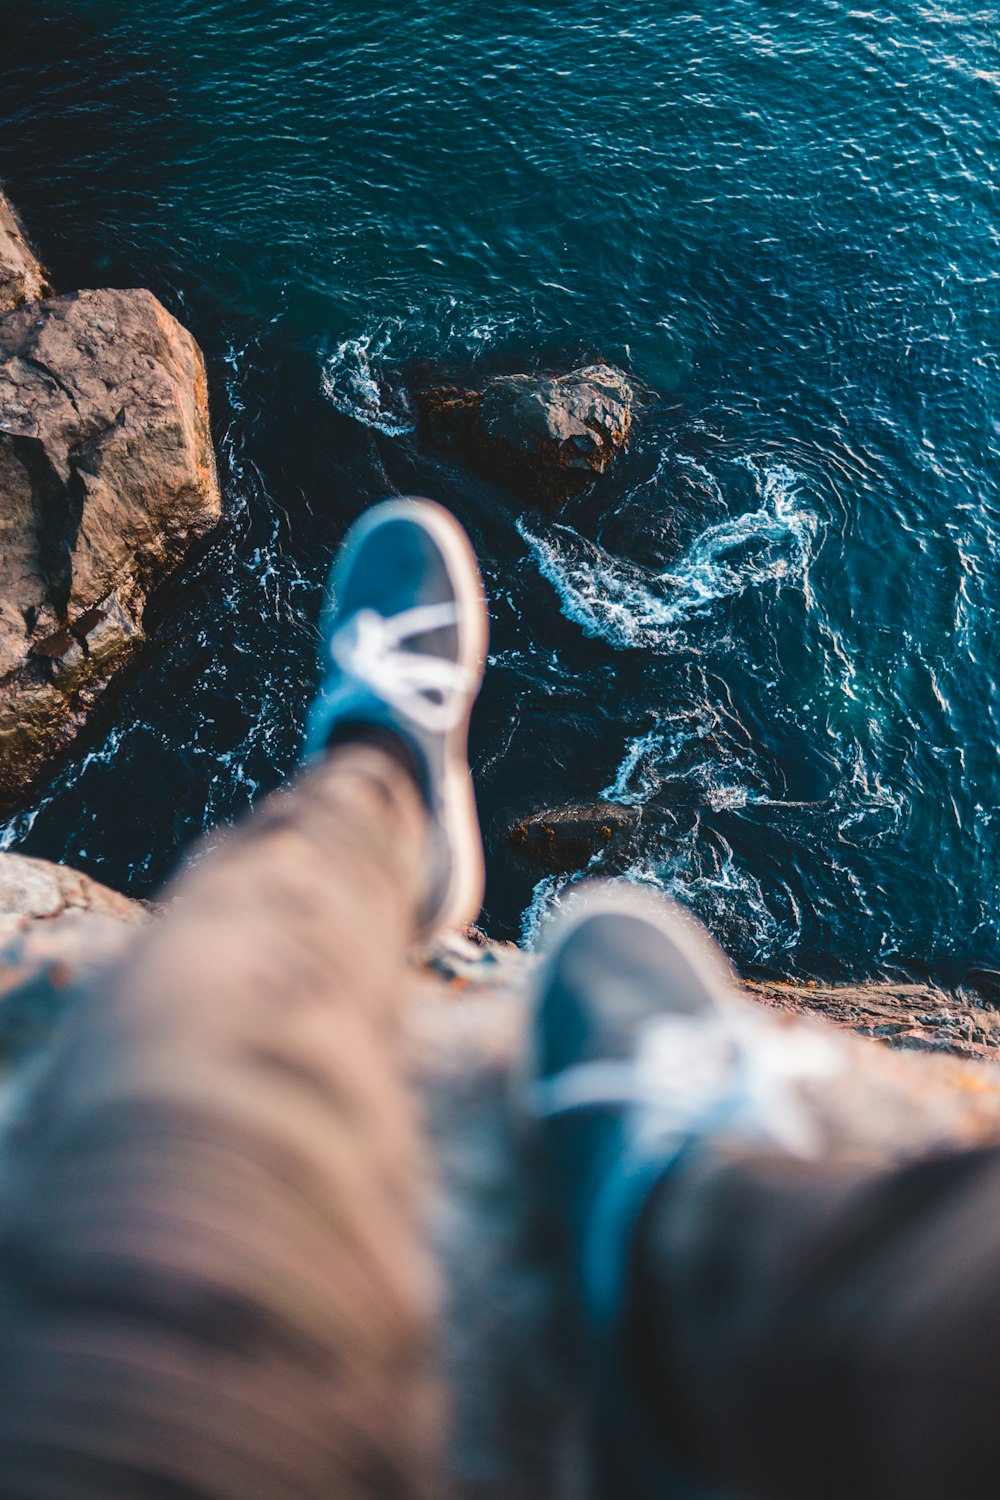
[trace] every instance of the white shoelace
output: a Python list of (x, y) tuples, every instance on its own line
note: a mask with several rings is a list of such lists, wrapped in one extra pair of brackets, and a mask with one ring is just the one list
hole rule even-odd
[(466, 712), (469, 694), (475, 686), (474, 674), (461, 664), (439, 657), (404, 649), (403, 643), (425, 633), (458, 624), (458, 608), (453, 601), (434, 605), (416, 606), (388, 618), (369, 608), (355, 612), (330, 636), (330, 658), (353, 686), (364, 686), (429, 733), (443, 733), (453, 728)]
[(629, 1126), (634, 1146), (646, 1150), (665, 1137), (675, 1141), (708, 1128), (730, 1127), (755, 1139), (768, 1141), (806, 1160), (817, 1155), (822, 1146), (818, 1121), (799, 1093), (802, 1084), (827, 1080), (841, 1071), (844, 1055), (834, 1039), (802, 1027), (784, 1027), (748, 1009), (701, 1016), (662, 1016), (650, 1022), (641, 1034), (634, 1058), (580, 1063), (536, 1085), (535, 1111), (544, 1117), (609, 1106), (631, 1108)]

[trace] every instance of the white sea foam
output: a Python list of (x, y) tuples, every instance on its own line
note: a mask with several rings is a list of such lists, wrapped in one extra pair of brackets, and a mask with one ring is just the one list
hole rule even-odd
[[(565, 904), (576, 899), (576, 889), (581, 883), (592, 879), (599, 871), (599, 856), (581, 871), (543, 876), (534, 886), (531, 899), (521, 918), (520, 945), (531, 951), (536, 948), (548, 923)], [(653, 866), (636, 863), (616, 875), (615, 879), (659, 888), (661, 883)]]
[(765, 804), (770, 801), (748, 787), (737, 785), (725, 785), (717, 784), (708, 786), (706, 794), (706, 804), (712, 811), (737, 810), (750, 806)]
[(762, 469), (748, 463), (758, 485), (760, 508), (707, 527), (672, 568), (657, 574), (613, 556), (564, 525), (553, 525), (545, 536), (532, 532), (522, 518), (517, 528), (531, 549), (537, 566), (559, 595), (562, 612), (589, 636), (600, 637), (619, 648), (669, 645), (685, 622), (709, 612), (715, 603), (764, 584), (794, 582), (805, 586), (819, 522), (816, 514), (801, 502), (799, 478), (785, 464)]
[(415, 424), (405, 390), (385, 378), (388, 371), (433, 350), (438, 359), (475, 360), (498, 339), (512, 336), (517, 324), (516, 316), (500, 312), (480, 313), (451, 295), (422, 308), (414, 306), (353, 337), (340, 341), (325, 361), (320, 374), (323, 393), (341, 413), (392, 438), (413, 432)]
[(627, 805), (642, 805), (660, 786), (663, 772), (676, 763), (685, 746), (706, 736), (716, 723), (716, 716), (707, 711), (696, 711), (668, 717), (647, 732), (629, 740), (612, 782), (600, 792), (601, 798)]
[(650, 575), (642, 569), (610, 556), (596, 545), (584, 540), (571, 527), (553, 525), (546, 538), (532, 532), (522, 518), (517, 523), (518, 531), (530, 547), (540, 573), (557, 590), (563, 614), (579, 626), (587, 636), (603, 638), (616, 647), (629, 647), (660, 644), (668, 640), (677, 617), (673, 603), (654, 592), (647, 582)]
[(322, 367), (321, 381), (324, 394), (341, 413), (389, 436), (399, 436), (412, 431), (414, 423), (403, 396), (393, 396), (379, 377), (378, 362), (385, 355), (398, 324), (384, 326), (380, 331), (341, 341)]
[(773, 962), (796, 948), (801, 937), (802, 911), (787, 886), (783, 893), (786, 912), (778, 914), (758, 878), (743, 866), (726, 840), (720, 838), (709, 854), (694, 836), (689, 843), (652, 867), (653, 879), (663, 891), (695, 912), (711, 931), (724, 938), (738, 929), (740, 949), (750, 961), (761, 963)]
[(665, 737), (661, 731), (652, 730), (628, 742), (624, 756), (616, 771), (613, 781), (601, 791), (600, 797), (626, 805), (642, 805), (656, 789), (659, 780), (651, 772), (651, 762), (660, 762), (665, 746)]
[[(740, 950), (754, 963), (771, 963), (794, 951), (801, 937), (802, 911), (788, 887), (783, 894), (784, 911), (775, 911), (757, 878), (739, 862), (730, 846), (724, 840), (710, 853), (694, 838), (662, 859), (649, 854), (616, 873), (616, 879), (658, 890), (688, 909), (724, 940), (737, 939)], [(566, 903), (574, 899), (575, 889), (593, 870), (568, 874), (543, 876), (534, 886), (530, 903), (522, 915), (520, 941), (529, 951), (536, 949), (549, 922)]]
[(533, 888), (531, 900), (521, 916), (520, 933), (520, 943), (525, 949), (533, 950), (546, 923), (560, 903), (560, 895), (573, 879), (568, 875), (546, 875), (539, 880)]
[(79, 761), (71, 762), (55, 779), (52, 784), (33, 807), (14, 814), (0, 829), (0, 851), (5, 852), (17, 848), (26, 839), (39, 815), (61, 795), (70, 790), (76, 785), (92, 765), (111, 766), (118, 757), (122, 746), (128, 736), (143, 725), (112, 726), (101, 745), (88, 750)]

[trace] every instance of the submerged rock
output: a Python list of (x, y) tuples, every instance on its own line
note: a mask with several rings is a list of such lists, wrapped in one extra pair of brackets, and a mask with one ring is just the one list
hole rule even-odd
[(0, 312), (8, 311), (26, 302), (36, 301), (46, 295), (48, 288), (45, 272), (30, 248), (19, 220), (7, 198), (0, 191)]
[(641, 818), (641, 808), (613, 803), (598, 803), (583, 805), (571, 805), (534, 814), (513, 824), (507, 831), (506, 843), (513, 852), (550, 872), (565, 873), (584, 869), (596, 855), (607, 854), (617, 857), (628, 854)]
[(489, 476), (541, 503), (558, 504), (588, 488), (607, 468), (628, 437), (632, 425), (633, 389), (624, 375), (609, 365), (590, 365), (561, 376), (529, 375), (500, 376), (488, 381), (482, 391), (463, 391), (454, 387), (440, 387), (416, 395), (422, 434), (431, 444), (453, 448)]
[(0, 496), (4, 526), (0, 558), (0, 801), (9, 803), (23, 794), (44, 764), (74, 737), (103, 689), (143, 641), (143, 613), (150, 592), (221, 519), (221, 503), (209, 430), (204, 360), (192, 336), (146, 291), (84, 291), (19, 307), (0, 317)]

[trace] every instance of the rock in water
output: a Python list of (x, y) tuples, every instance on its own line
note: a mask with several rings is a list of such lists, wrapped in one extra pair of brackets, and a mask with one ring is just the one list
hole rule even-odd
[(478, 420), (486, 438), (503, 444), (528, 463), (543, 455), (560, 469), (580, 474), (586, 483), (603, 471), (629, 435), (632, 413), (632, 390), (622, 373), (609, 366), (593, 364), (561, 377), (510, 376), (493, 379), (484, 391)]
[(606, 855), (622, 864), (633, 851), (634, 837), (641, 821), (641, 808), (613, 803), (566, 806), (533, 814), (516, 822), (506, 832), (506, 843), (515, 854), (552, 873), (566, 873), (585, 869), (597, 855)]
[(8, 311), (24, 303), (37, 300), (44, 296), (48, 289), (45, 273), (29, 246), (18, 219), (6, 197), (0, 191), (0, 312)]
[(609, 365), (590, 365), (562, 376), (518, 375), (495, 377), (480, 392), (441, 387), (416, 396), (422, 434), (432, 443), (455, 449), (490, 477), (541, 503), (560, 503), (589, 487), (627, 440), (632, 425), (633, 389), (624, 375)]
[(84, 291), (20, 307), (0, 317), (0, 499), (3, 503), (0, 554), (0, 799), (8, 804), (22, 795), (42, 766), (74, 737), (102, 690), (143, 641), (143, 614), (150, 591), (180, 563), (194, 541), (212, 530), (221, 517), (221, 503), (210, 436), (204, 363), (194, 339), (147, 290)]

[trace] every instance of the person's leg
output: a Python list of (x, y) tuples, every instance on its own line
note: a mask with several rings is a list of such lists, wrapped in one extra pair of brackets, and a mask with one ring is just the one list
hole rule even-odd
[[(416, 934), (475, 905), (478, 889), (468, 849), (456, 865), (445, 811), (444, 750), (433, 735), (450, 735), (451, 776), (463, 774), (464, 735), (479, 676), (443, 670), (465, 647), (468, 609), (452, 610), (445, 630), (442, 600), (458, 571), (470, 598), (477, 576), (453, 523), (432, 507), (395, 505), (364, 524), (364, 565), (376, 594), (358, 602), (406, 654), (388, 665), (378, 651), (353, 659), (336, 637), (357, 623), (340, 598), (330, 629), (331, 667), (313, 718), (313, 768), (181, 877), (114, 982), (75, 1007), (52, 1063), (9, 1135), (0, 1206), (0, 1486), (9, 1497), (211, 1497), (217, 1500), (386, 1500), (439, 1495), (437, 1401), (428, 1350), (435, 1286), (421, 1231), (420, 1148), (396, 1040), (406, 950)], [(408, 711), (430, 680), (435, 705), (443, 683), (454, 695), (447, 725), (425, 715), (412, 734)], [(430, 591), (435, 632), (412, 647), (413, 613), (399, 630), (401, 586), (406, 610)], [(340, 584), (361, 587), (341, 565)], [(388, 680), (395, 707), (378, 697)], [(450, 535), (450, 562), (437, 542)]]
[[(605, 1460), (622, 1496), (727, 1492), (763, 1500), (882, 1500), (897, 1495), (929, 1500), (968, 1500), (995, 1492), (991, 1435), (1000, 1407), (1000, 1153), (958, 1152), (892, 1170), (838, 1159), (824, 1099), (851, 1097), (858, 1044), (814, 1023), (790, 1023), (738, 996), (721, 955), (687, 915), (652, 897), (601, 887), (555, 930), (541, 975), (533, 1035), (534, 1069), (525, 1104), (539, 1127), (549, 1202), (555, 1204), (569, 1255), (581, 1332), (592, 1362), (597, 1417), (606, 1429)], [(901, 1086), (894, 1068), (885, 1089)]]
[(654, 1425), (685, 1468), (761, 1500), (856, 1500), (991, 1500), (999, 1484), (994, 1436), (1000, 1409), (1000, 1156), (996, 1149), (955, 1152), (883, 1171), (754, 1153), (705, 1149), (678, 1166), (655, 1192), (638, 1235), (631, 1304), (636, 1371)]
[(5, 1381), (0, 1397), (0, 1459), (7, 1493), (44, 1496), (94, 1492), (252, 1496), (430, 1494), (431, 1394), (424, 1344), (432, 1299), (415, 1198), (417, 1141), (395, 1047), (395, 1015), (422, 882), (427, 822), (414, 782), (388, 755), (366, 747), (343, 747), (178, 882), (170, 911), (150, 927), (111, 988), (76, 1008), (54, 1063), (11, 1141), (0, 1253)]

